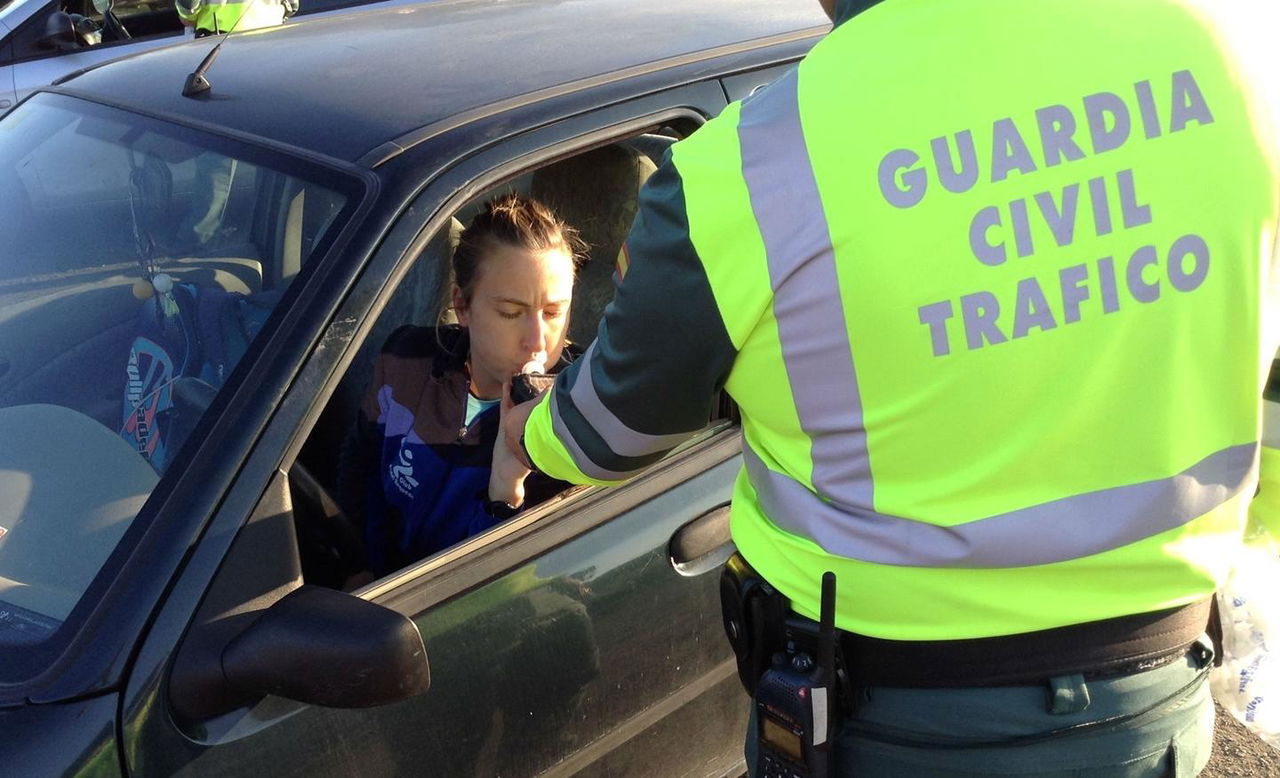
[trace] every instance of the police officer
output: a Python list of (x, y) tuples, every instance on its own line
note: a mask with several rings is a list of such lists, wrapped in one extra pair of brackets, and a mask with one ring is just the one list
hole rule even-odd
[[(884, 0), (864, 9), (824, 0), (838, 26), (793, 71), (680, 142), (646, 187), (629, 242), (630, 268), (592, 346), (542, 400), (507, 410), (504, 467), (518, 474), (524, 462), (566, 481), (614, 484), (633, 475), (705, 425), (715, 391), (725, 389), (742, 411), (744, 469), (735, 486), (731, 528), (739, 553), (803, 615), (816, 618), (822, 571), (838, 574), (836, 621), (856, 707), (834, 741), (838, 771), (845, 775), (1194, 775), (1209, 757), (1213, 712), (1204, 678), (1212, 651), (1203, 639), (1214, 590), (1228, 572), (1262, 471), (1262, 498), (1274, 495), (1279, 443), (1263, 429), (1259, 395), (1276, 348), (1276, 239), (1280, 213), (1280, 64), (1266, 36), (1277, 27), (1270, 0)], [(1276, 522), (1258, 500), (1254, 520)]]
[(228, 32), (234, 29), (240, 31), (278, 25), (297, 10), (297, 0), (176, 0), (175, 6), (180, 20), (186, 26), (194, 28), (194, 37), (200, 37)]

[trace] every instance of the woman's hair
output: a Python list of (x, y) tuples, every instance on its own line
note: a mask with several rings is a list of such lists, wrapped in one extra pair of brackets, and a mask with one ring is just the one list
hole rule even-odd
[(549, 208), (536, 200), (518, 193), (509, 193), (497, 197), (485, 203), (484, 211), (476, 216), (462, 232), (452, 258), (452, 266), (454, 281), (460, 289), (463, 300), (470, 304), (482, 258), (496, 247), (505, 245), (537, 252), (561, 249), (571, 257), (576, 272), (578, 257), (585, 248), (576, 230), (557, 218)]

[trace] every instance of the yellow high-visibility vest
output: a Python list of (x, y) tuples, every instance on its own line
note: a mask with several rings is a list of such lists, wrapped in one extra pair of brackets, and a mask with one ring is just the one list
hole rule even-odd
[(881, 4), (832, 32), (795, 71), (675, 146), (673, 160), (684, 181), (690, 232), (738, 355), (726, 388), (742, 408), (747, 465), (736, 486), (731, 528), (740, 551), (803, 612), (816, 617), (822, 570), (839, 575), (838, 625), (869, 636), (916, 640), (972, 638), (1023, 632), (1177, 606), (1207, 597), (1227, 572), (1257, 480), (1261, 389), (1277, 344), (1271, 302), (1280, 194), (1274, 79), (1238, 42), (1251, 32), (1187, 3), (1167, 0), (961, 3), (919, 0)]

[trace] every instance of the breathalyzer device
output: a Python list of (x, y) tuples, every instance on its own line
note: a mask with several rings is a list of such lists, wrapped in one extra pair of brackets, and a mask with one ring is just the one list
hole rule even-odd
[(531, 359), (521, 369), (519, 373), (512, 377), (510, 393), (514, 404), (519, 404), (535, 398), (549, 387), (554, 381), (554, 377), (545, 374), (545, 353), (540, 353), (538, 358)]

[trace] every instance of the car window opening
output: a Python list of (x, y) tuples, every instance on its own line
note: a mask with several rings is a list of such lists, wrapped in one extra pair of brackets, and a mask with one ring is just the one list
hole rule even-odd
[[(454, 347), (459, 321), (451, 296), (451, 261), (465, 226), (472, 223), (495, 198), (513, 194), (537, 200), (578, 233), (586, 248), (580, 255), (569, 314), (567, 355), (578, 355), (594, 340), (600, 319), (626, 266), (624, 242), (636, 212), (640, 187), (657, 168), (667, 148), (679, 137), (675, 131), (664, 128), (573, 155), (532, 171), (490, 189), (467, 202), (425, 246), (388, 301), (307, 440), (290, 476), (304, 578), (308, 583), (350, 590), (442, 551), (504, 522), (504, 518), (478, 522), (472, 529), (426, 554), (403, 554), (388, 563), (369, 544), (402, 545), (406, 527), (402, 513), (393, 509), (391, 525), (372, 529), (363, 522), (370, 490), (400, 490), (395, 499), (420, 492), (426, 479), (439, 478), (422, 462), (423, 452), (389, 444), (394, 450), (358, 453), (354, 441), (362, 404), (369, 415), (407, 413), (391, 385), (370, 388), (378, 370), (406, 370), (409, 358), (423, 348), (432, 355), (437, 381), (449, 371), (441, 367), (439, 345)], [(561, 485), (555, 492), (531, 490), (522, 512), (551, 497), (583, 488)], [(450, 444), (463, 446), (470, 431), (464, 419)], [(487, 468), (489, 456), (466, 456), (467, 465)], [(433, 424), (418, 421), (413, 432), (429, 435)], [(729, 417), (731, 403), (718, 404), (717, 419)], [(459, 484), (440, 482), (432, 487), (445, 494)], [(410, 383), (417, 398), (422, 381), (415, 384), (401, 374), (396, 380)], [(378, 360), (385, 347), (396, 355)], [(391, 533), (391, 542), (376, 533)], [(418, 341), (436, 339), (424, 346)]]

